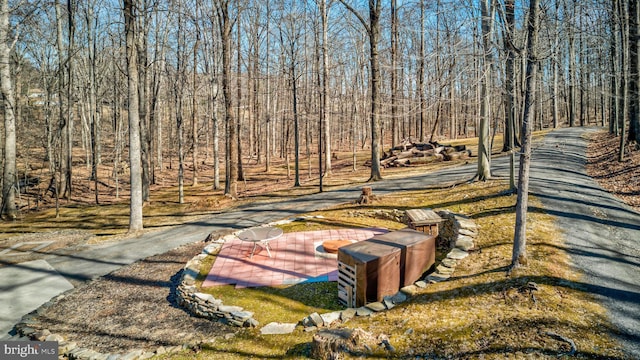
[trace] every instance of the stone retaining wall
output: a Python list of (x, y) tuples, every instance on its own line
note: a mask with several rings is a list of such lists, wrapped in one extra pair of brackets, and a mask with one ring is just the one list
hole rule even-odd
[(256, 327), (260, 324), (253, 317), (254, 313), (246, 310), (238, 306), (228, 306), (223, 304), (222, 301), (209, 294), (198, 292), (196, 285), (196, 280), (200, 272), (203, 260), (207, 258), (210, 254), (215, 254), (219, 252), (223, 244), (234, 235), (227, 235), (216, 239), (204, 248), (202, 253), (191, 259), (185, 266), (180, 277), (179, 284), (176, 291), (178, 304), (184, 308), (193, 315), (215, 321), (220, 321), (229, 325), (243, 327)]

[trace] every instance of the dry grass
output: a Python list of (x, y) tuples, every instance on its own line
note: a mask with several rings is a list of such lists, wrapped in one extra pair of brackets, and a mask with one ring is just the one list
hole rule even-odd
[[(550, 332), (572, 339), (576, 344), (579, 358), (623, 358), (617, 344), (613, 342), (604, 309), (582, 288), (579, 274), (572, 270), (562, 241), (551, 217), (542, 212), (537, 201), (533, 200), (528, 229), (528, 249), (529, 265), (506, 276), (505, 269), (510, 262), (515, 198), (506, 191), (508, 185), (498, 181), (460, 186), (454, 189), (410, 192), (385, 196), (374, 208), (412, 208), (421, 207), (444, 208), (469, 215), (482, 227), (478, 243), (480, 250), (461, 262), (451, 281), (430, 285), (408, 303), (370, 318), (360, 318), (347, 323), (348, 328), (360, 327), (376, 334), (387, 334), (398, 351), (392, 357), (467, 358), (554, 358), (570, 349), (568, 345), (546, 334)], [(335, 309), (334, 294), (327, 298), (327, 292), (335, 292), (335, 284), (312, 284), (307, 287), (274, 289), (247, 289), (215, 288), (206, 290), (232, 304), (237, 304), (256, 311), (256, 318), (264, 324), (271, 321), (296, 322), (312, 311), (327, 312)], [(286, 358), (305, 358), (312, 335), (297, 329), (293, 334), (280, 336), (263, 336), (256, 330), (247, 330), (230, 340), (219, 340), (203, 349), (196, 357), (202, 359)], [(355, 209), (348, 205), (320, 212), (330, 223), (340, 218), (351, 226), (357, 226), (361, 217), (345, 219), (344, 215)], [(529, 282), (537, 282), (539, 289), (531, 294), (519, 290)], [(194, 353), (171, 357), (178, 359), (193, 358)], [(390, 355), (380, 351), (376, 355), (383, 358)], [(360, 226), (370, 226), (367, 219)], [(319, 301), (313, 291), (320, 291)]]

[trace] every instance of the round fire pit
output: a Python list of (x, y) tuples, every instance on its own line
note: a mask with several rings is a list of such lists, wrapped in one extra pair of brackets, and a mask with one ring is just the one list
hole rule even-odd
[(333, 254), (337, 253), (339, 248), (343, 246), (352, 244), (354, 242), (350, 240), (329, 240), (324, 242), (323, 241), (322, 246), (325, 252)]

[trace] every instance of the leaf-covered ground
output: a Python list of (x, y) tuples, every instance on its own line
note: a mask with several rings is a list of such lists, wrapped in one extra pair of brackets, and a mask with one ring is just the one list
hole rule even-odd
[(619, 152), (620, 148), (619, 137), (612, 136), (605, 131), (592, 134), (587, 154), (588, 158), (587, 169), (589, 175), (596, 179), (602, 187), (616, 196), (629, 205), (640, 211), (640, 150), (635, 144), (625, 146), (625, 156), (623, 161), (619, 161)]

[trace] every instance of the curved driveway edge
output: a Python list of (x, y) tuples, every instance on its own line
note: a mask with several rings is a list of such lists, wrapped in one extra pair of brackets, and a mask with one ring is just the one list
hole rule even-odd
[(594, 294), (608, 310), (610, 320), (620, 331), (618, 337), (631, 358), (640, 359), (640, 214), (601, 188), (596, 181), (587, 175), (585, 170), (587, 141), (584, 136), (595, 128), (567, 128), (554, 131), (546, 136), (543, 144), (534, 151), (532, 160), (530, 194), (540, 199), (547, 213), (553, 215), (566, 241), (566, 250), (570, 255), (574, 266), (584, 274), (581, 286), (584, 291)]

